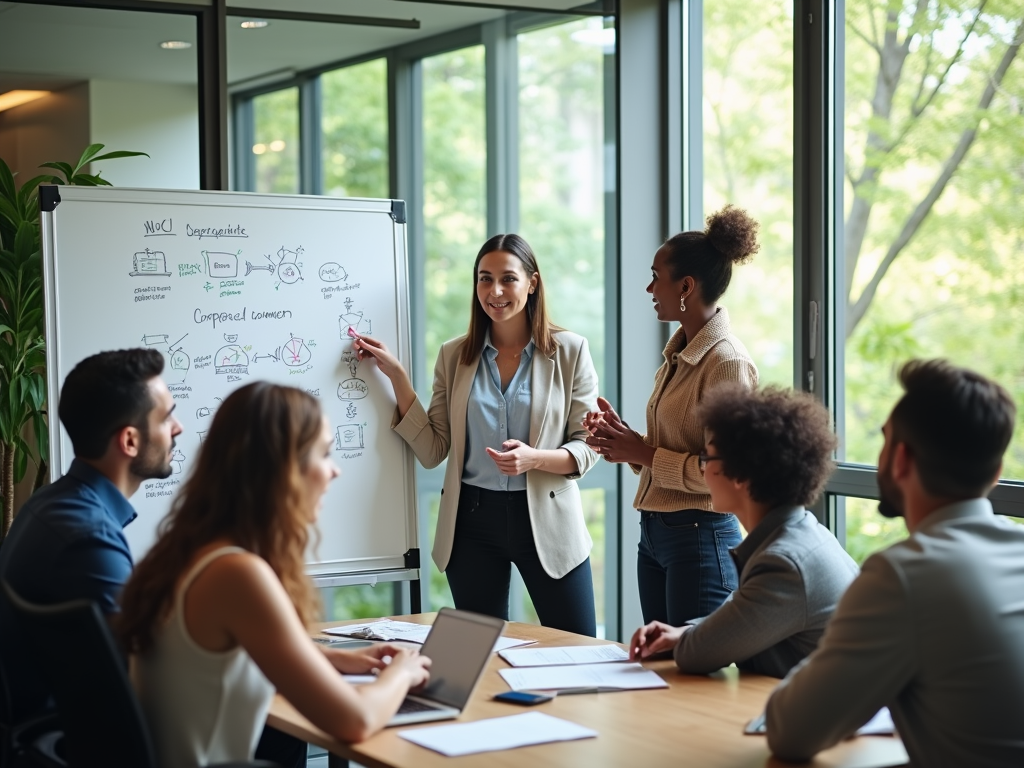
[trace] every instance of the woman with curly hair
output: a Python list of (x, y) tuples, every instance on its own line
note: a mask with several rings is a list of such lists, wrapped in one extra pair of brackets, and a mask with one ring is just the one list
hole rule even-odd
[[(360, 741), (386, 725), (410, 689), (427, 681), (429, 660), (403, 648), (380, 643), (358, 651), (319, 648), (311, 641), (307, 629), (318, 610), (317, 595), (304, 570), (304, 553), (327, 487), (339, 472), (332, 459), (333, 436), (316, 398), (298, 389), (258, 381), (233, 392), (217, 411), (193, 472), (180, 491), (152, 549), (136, 567), (122, 594), (122, 611), (116, 627), (126, 649), (135, 656), (133, 678), (163, 766), (194, 766), (251, 759), (275, 688), (315, 725), (343, 741)], [(337, 673), (378, 673), (375, 683), (355, 688)]]
[(698, 411), (706, 432), (705, 451), (698, 459), (716, 510), (734, 512), (749, 534), (731, 553), (740, 572), (740, 586), (723, 605), (709, 615), (675, 627), (655, 620), (635, 632), (630, 648), (632, 658), (645, 658), (671, 650), (681, 671), (693, 674), (707, 674), (733, 662), (745, 670), (780, 678), (815, 649), (840, 598), (859, 571), (833, 535), (804, 507), (815, 501), (833, 470), (832, 454), (837, 444), (828, 411), (808, 394), (771, 387), (753, 393), (738, 384), (726, 384), (709, 393)]
[(708, 217), (706, 230), (680, 233), (668, 239), (654, 255), (649, 292), (659, 320), (681, 324), (664, 349), (664, 362), (657, 372), (646, 414), (646, 435), (628, 428), (605, 398), (598, 398), (599, 412), (589, 413), (583, 424), (592, 432), (587, 444), (608, 461), (628, 463), (640, 477), (634, 505), (640, 513), (641, 530), (637, 568), (641, 607), (645, 622), (660, 621), (676, 625), (714, 611), (737, 586), (737, 573), (728, 551), (742, 539), (735, 516), (713, 512), (710, 495), (697, 461), (703, 446), (703, 428), (695, 412), (706, 391), (721, 382), (737, 382), (750, 389), (757, 385), (757, 370), (744, 345), (731, 332), (728, 311), (717, 304), (730, 282), (734, 265), (746, 262), (758, 251), (757, 224), (745, 211), (728, 206)]

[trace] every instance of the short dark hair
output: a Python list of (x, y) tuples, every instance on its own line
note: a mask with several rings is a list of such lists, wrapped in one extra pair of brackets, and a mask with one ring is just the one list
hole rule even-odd
[(663, 246), (668, 248), (668, 263), (672, 280), (679, 280), (689, 274), (699, 283), (702, 300), (708, 304), (716, 302), (725, 292), (731, 281), (733, 265), (749, 261), (760, 248), (757, 238), (759, 224), (744, 210), (727, 204), (723, 209), (707, 217), (705, 230), (679, 233), (668, 239)]
[(914, 460), (923, 488), (933, 496), (962, 499), (983, 497), (999, 471), (1003, 455), (1012, 438), (1016, 416), (1016, 407), (1009, 393), (997, 383), (973, 371), (937, 360), (910, 360), (899, 369), (898, 378), (905, 392), (894, 408), (890, 417), (892, 446), (901, 442), (907, 445)]
[(749, 494), (754, 501), (774, 507), (786, 504), (809, 505), (817, 499), (835, 466), (831, 456), (838, 445), (829, 412), (809, 394), (771, 386), (752, 392), (739, 383), (723, 383), (705, 394), (698, 413), (705, 429), (711, 433), (717, 456), (721, 456), (723, 473), (731, 479), (749, 483)]
[(88, 459), (98, 459), (105, 453), (111, 437), (125, 426), (135, 426), (145, 430), (147, 417), (154, 404), (147, 388), (148, 382), (162, 373), (164, 366), (164, 357), (160, 352), (152, 349), (137, 348), (99, 353), (80, 361), (66, 378), (62, 386), (58, 410), (60, 420), (67, 431), (77, 457)]

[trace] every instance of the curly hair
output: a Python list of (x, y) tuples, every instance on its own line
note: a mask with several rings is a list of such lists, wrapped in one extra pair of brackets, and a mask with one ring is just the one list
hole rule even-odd
[(697, 412), (722, 462), (722, 472), (730, 479), (748, 483), (749, 494), (754, 501), (774, 507), (785, 504), (808, 505), (816, 500), (835, 466), (831, 457), (838, 444), (828, 411), (807, 393), (770, 386), (752, 392), (737, 383), (724, 383), (707, 392)]
[(158, 541), (136, 567), (121, 596), (122, 611), (114, 627), (127, 651), (140, 654), (152, 646), (158, 626), (172, 608), (176, 586), (198, 550), (221, 537), (263, 558), (279, 578), (304, 623), (313, 621), (319, 609), (318, 597), (304, 570), (304, 556), (309, 537), (308, 513), (302, 507), (304, 481), (302, 475), (324, 425), (319, 400), (300, 389), (256, 381), (233, 392), (219, 408), (202, 446), (192, 475), (185, 481), (167, 517), (160, 523)]
[(744, 210), (727, 204), (723, 209), (707, 217), (705, 230), (679, 233), (668, 239), (663, 246), (668, 248), (668, 259), (672, 280), (679, 280), (690, 274), (699, 284), (703, 301), (708, 304), (716, 302), (725, 292), (731, 281), (733, 265), (749, 262), (760, 248), (757, 238), (759, 224)]

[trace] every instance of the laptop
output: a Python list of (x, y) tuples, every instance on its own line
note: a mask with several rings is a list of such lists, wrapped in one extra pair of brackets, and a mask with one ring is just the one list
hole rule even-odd
[(429, 683), (423, 690), (407, 696), (400, 708), (388, 723), (388, 727), (455, 718), (461, 714), (481, 678), (505, 625), (505, 620), (443, 607), (438, 614), (420, 652), (432, 660)]

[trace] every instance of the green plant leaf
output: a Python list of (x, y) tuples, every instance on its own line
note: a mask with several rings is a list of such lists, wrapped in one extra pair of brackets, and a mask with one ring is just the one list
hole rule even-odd
[(27, 207), (26, 206), (39, 184), (47, 181), (52, 177), (48, 175), (39, 175), (25, 182), (21, 187), (18, 193), (18, 198), (23, 210)]
[(109, 159), (140, 156), (150, 157), (149, 153), (132, 151), (114, 151), (90, 159), (93, 163)]
[(14, 244), (14, 251), (20, 258), (25, 259), (37, 251), (37, 242), (36, 233), (33, 226), (28, 222), (22, 222), (17, 231)]
[(69, 177), (76, 175), (81, 168), (92, 160), (96, 154), (104, 148), (105, 144), (96, 143), (88, 146), (84, 151), (73, 171), (69, 174)]
[(14, 176), (6, 162), (0, 159), (0, 194), (5, 199), (12, 201), (16, 199), (16, 189), (14, 180)]
[(75, 185), (92, 186), (112, 186), (112, 184), (99, 176), (100, 175), (78, 174), (72, 178), (70, 183)]
[(24, 219), (23, 215), (16, 205), (4, 197), (0, 197), (0, 215), (9, 222), (12, 229), (16, 229)]
[(36, 441), (38, 448), (40, 459), (45, 462), (49, 463), (49, 436), (48, 427), (43, 410), (33, 414), (32, 422)]
[(75, 171), (69, 163), (59, 162), (50, 162), (42, 163), (39, 167), (53, 168), (62, 172), (69, 181), (74, 175)]

